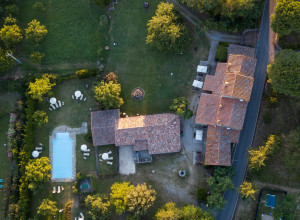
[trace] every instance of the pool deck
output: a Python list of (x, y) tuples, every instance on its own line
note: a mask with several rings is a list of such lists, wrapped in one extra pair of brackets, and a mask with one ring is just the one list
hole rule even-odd
[(59, 126), (53, 129), (52, 134), (50, 134), (49, 139), (49, 155), (51, 167), (53, 167), (53, 157), (52, 159), (53, 151), (53, 139), (57, 138), (56, 137), (56, 133), (61, 133), (68, 132), (70, 137), (71, 139), (72, 137), (72, 178), (52, 178), (52, 176), (53, 174), (51, 170), (51, 181), (54, 182), (71, 182), (75, 180), (76, 178), (76, 135), (79, 134), (84, 134), (88, 132), (87, 124), (86, 122), (82, 122), (82, 126), (79, 128), (71, 128), (67, 126), (61, 125), (63, 126)]

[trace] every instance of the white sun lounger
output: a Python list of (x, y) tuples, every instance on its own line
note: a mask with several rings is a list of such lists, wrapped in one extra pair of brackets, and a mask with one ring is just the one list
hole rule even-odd
[(52, 111), (52, 108), (49, 108), (50, 111)]
[(84, 157), (82, 158), (85, 160), (88, 158)]
[(83, 94), (81, 94), (80, 99), (81, 101), (83, 98)]
[(107, 161), (107, 164), (112, 165), (113, 165), (113, 162)]
[(58, 190), (57, 193), (60, 193), (61, 191), (60, 186), (58, 186)]
[(74, 99), (74, 95), (72, 95), (72, 99)]
[(87, 98), (86, 97), (82, 100), (85, 101), (86, 101)]
[(106, 159), (108, 160), (113, 160), (113, 157), (109, 157), (109, 158)]
[(89, 153), (85, 153), (82, 155), (86, 156), (89, 156)]
[(53, 190), (52, 194), (53, 193), (56, 193), (56, 187), (54, 185)]
[(59, 99), (58, 103), (59, 107), (63, 106), (61, 105), (61, 101)]
[(54, 105), (52, 103), (51, 106), (53, 109), (56, 109)]

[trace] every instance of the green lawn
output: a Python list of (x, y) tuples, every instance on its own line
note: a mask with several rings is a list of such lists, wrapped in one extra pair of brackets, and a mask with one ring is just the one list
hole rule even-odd
[[(98, 158), (99, 173), (99, 176), (110, 176), (116, 174), (116, 149), (115, 145), (109, 145), (107, 146), (99, 146), (98, 149), (98, 155), (107, 152), (111, 151), (112, 153), (108, 156), (113, 157), (113, 160), (109, 160), (114, 163), (112, 164), (114, 165), (110, 165), (105, 162), (108, 162), (104, 160), (100, 162)], [(101, 157), (97, 157), (100, 158), (101, 160)]]
[[(21, 96), (18, 93), (14, 92), (7, 92), (9, 93), (4, 93), (0, 94), (0, 111), (2, 111), (7, 112), (0, 119), (0, 168), (1, 166), (0, 173), (0, 179), (4, 179), (4, 181), (6, 181), (6, 177), (13, 171), (11, 170), (12, 166), (11, 164), (8, 160), (7, 153), (7, 148), (3, 145), (7, 143), (7, 133), (9, 122), (9, 113), (14, 111), (15, 108), (17, 103), (17, 99)], [(0, 217), (2, 220), (3, 214), (3, 207), (4, 203), (3, 194), (3, 190), (1, 190), (0, 193)], [(3, 185), (2, 182), (1, 185)]]
[[(20, 1), (19, 6), (20, 10), (19, 19), (22, 28), (27, 28), (27, 23), (34, 19), (39, 20), (48, 30), (48, 34), (37, 49), (41, 49), (41, 51), (45, 53), (45, 56), (42, 64), (53, 65), (61, 65), (62, 68), (68, 68), (68, 65), (73, 64), (88, 65), (95, 64), (102, 56), (100, 50), (103, 49), (107, 41), (107, 33), (108, 25), (100, 26), (99, 18), (105, 12), (93, 2), (95, 0), (81, 0), (76, 1), (62, 0), (56, 1), (40, 0), (46, 9), (44, 12), (38, 12), (33, 9), (33, 4), (38, 1), (34, 0), (27, 0), (25, 1)], [(36, 47), (26, 39), (22, 45), (22, 54), (27, 61), (31, 52), (35, 50)]]
[[(175, 97), (191, 94), (192, 90), (192, 81), (196, 74), (196, 67), (201, 59), (207, 60), (210, 42), (205, 38), (196, 37), (186, 52), (181, 55), (164, 54), (146, 45), (145, 40), (147, 32), (147, 22), (153, 15), (159, 0), (152, 0), (149, 9), (144, 9), (142, 1), (120, 1), (116, 7), (112, 16), (110, 33), (111, 45), (110, 54), (106, 68), (107, 72), (112, 71), (116, 73), (122, 86), (122, 93), (125, 103), (121, 108), (122, 111), (132, 115), (137, 113), (142, 114), (148, 114), (169, 111), (169, 106)], [(141, 102), (133, 101), (130, 96), (132, 89), (139, 87), (145, 89), (145, 99)], [(117, 43), (117, 47), (112, 45), (113, 41)], [(194, 51), (194, 47), (198, 47), (198, 51)], [(169, 76), (172, 71), (174, 76)]]

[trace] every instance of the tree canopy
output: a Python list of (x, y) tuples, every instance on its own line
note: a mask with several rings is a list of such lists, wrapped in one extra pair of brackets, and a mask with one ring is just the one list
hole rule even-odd
[(34, 112), (33, 117), (34, 122), (37, 127), (41, 127), (48, 124), (48, 117), (45, 111), (42, 111), (38, 110)]
[(158, 220), (177, 220), (181, 218), (181, 210), (178, 208), (177, 208), (175, 203), (171, 202), (167, 203), (160, 209), (158, 211), (155, 215), (155, 219)]
[(131, 186), (129, 182), (123, 182), (121, 183), (114, 183), (111, 187), (110, 200), (111, 204), (115, 206), (117, 215), (121, 215), (125, 210), (126, 212), (127, 204), (127, 196), (128, 192), (132, 190), (134, 187), (132, 184)]
[(255, 25), (257, 20), (260, 15), (261, 11), (261, 2), (254, 0), (221, 0), (223, 1), (217, 0), (201, 0), (203, 1), (195, 0), (182, 0), (182, 2), (187, 4), (190, 7), (194, 7), (198, 9), (200, 13), (205, 13), (210, 16), (205, 22), (209, 29), (214, 29), (227, 30), (236, 32), (242, 30), (249, 28), (253, 28)]
[(195, 205), (185, 205), (181, 210), (181, 218), (184, 220), (214, 220), (213, 216), (208, 212), (203, 211), (201, 208), (193, 206)]
[(105, 220), (110, 219), (111, 212), (110, 203), (107, 196), (96, 195), (90, 196), (92, 195), (88, 195), (85, 200), (85, 205), (88, 211), (88, 216), (93, 220)]
[(9, 70), (13, 67), (15, 62), (12, 58), (7, 56), (6, 54), (8, 53), (12, 53), (12, 51), (5, 51), (4, 49), (0, 48), (0, 72), (7, 72)]
[(179, 116), (184, 118), (185, 119), (190, 119), (193, 115), (193, 111), (188, 108), (189, 103), (187, 99), (188, 98), (183, 97), (179, 97), (179, 98), (173, 100), (173, 104), (170, 106), (170, 110), (174, 111)]
[(269, 65), (267, 70), (269, 81), (272, 85), (274, 91), (290, 96), (295, 97), (300, 97), (300, 53), (297, 53), (291, 50), (281, 50), (275, 57), (274, 61)]
[(110, 109), (119, 108), (124, 102), (122, 98), (120, 98), (121, 89), (121, 85), (112, 81), (107, 82), (101, 81), (101, 83), (95, 86), (94, 89), (95, 97), (97, 101), (99, 101), (102, 106), (106, 109)]
[(267, 148), (264, 146), (259, 146), (259, 148), (257, 149), (249, 150), (249, 157), (250, 155), (249, 163), (250, 161), (249, 167), (254, 170), (260, 170), (264, 165), (265, 167), (265, 161), (267, 158)]
[(48, 199), (44, 199), (41, 204), (38, 208), (38, 209), (37, 213), (41, 215), (48, 216), (48, 215), (51, 216), (55, 215), (58, 212), (57, 203)]
[(149, 20), (147, 25), (148, 29), (148, 33), (146, 39), (146, 43), (158, 49), (158, 50), (166, 53), (169, 52), (181, 53), (185, 50), (190, 40), (190, 37), (188, 31), (184, 25), (180, 23), (179, 19), (174, 10), (174, 5), (169, 3), (161, 2), (158, 6), (154, 16)]
[(10, 25), (4, 25), (2, 29), (0, 31), (0, 37), (3, 42), (7, 45), (11, 45), (16, 44), (21, 41), (23, 37), (21, 31), (21, 30), (18, 25), (14, 24)]
[(271, 26), (274, 31), (275, 32), (281, 35), (287, 35), (291, 33), (293, 31), (300, 33), (300, 2), (297, 0), (277, 0), (277, 4), (275, 8), (275, 13), (271, 15)]
[(207, 179), (207, 183), (210, 189), (210, 194), (207, 198), (207, 202), (209, 206), (217, 210), (219, 210), (223, 208), (227, 202), (226, 201), (223, 197), (223, 193), (228, 190), (234, 189), (234, 186), (232, 181), (233, 173), (232, 168), (230, 167), (217, 167), (214, 172), (214, 175), (208, 178)]
[(47, 157), (43, 157), (33, 160), (26, 165), (25, 170), (25, 174), (26, 178), (30, 183), (29, 188), (34, 189), (40, 183), (45, 182), (49, 182), (50, 176), (51, 167), (49, 158)]
[(156, 198), (156, 191), (147, 186), (144, 182), (143, 184), (139, 184), (131, 189), (127, 194), (127, 201), (128, 211), (133, 212), (134, 215), (138, 217), (138, 216), (142, 216), (146, 214), (149, 209), (153, 204)]
[(240, 185), (240, 186), (238, 191), (242, 197), (247, 199), (250, 198), (255, 199), (255, 193), (258, 191), (253, 187), (252, 183), (245, 181)]
[(29, 28), (25, 29), (26, 35), (27, 40), (29, 38), (33, 39), (36, 42), (40, 42), (46, 36), (48, 32), (46, 28), (46, 26), (40, 24), (40, 22), (35, 19), (28, 23), (28, 27)]
[(51, 74), (43, 74), (41, 78), (37, 78), (36, 77), (35, 82), (30, 82), (28, 89), (28, 93), (33, 99), (37, 99), (40, 101), (44, 100), (43, 99), (43, 96), (51, 91), (52, 87), (56, 85), (54, 81), (56, 78), (56, 76)]

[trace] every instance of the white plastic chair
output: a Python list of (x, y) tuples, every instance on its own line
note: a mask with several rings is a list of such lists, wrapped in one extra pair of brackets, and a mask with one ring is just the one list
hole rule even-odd
[(113, 162), (107, 161), (107, 164), (112, 165), (113, 165)]

